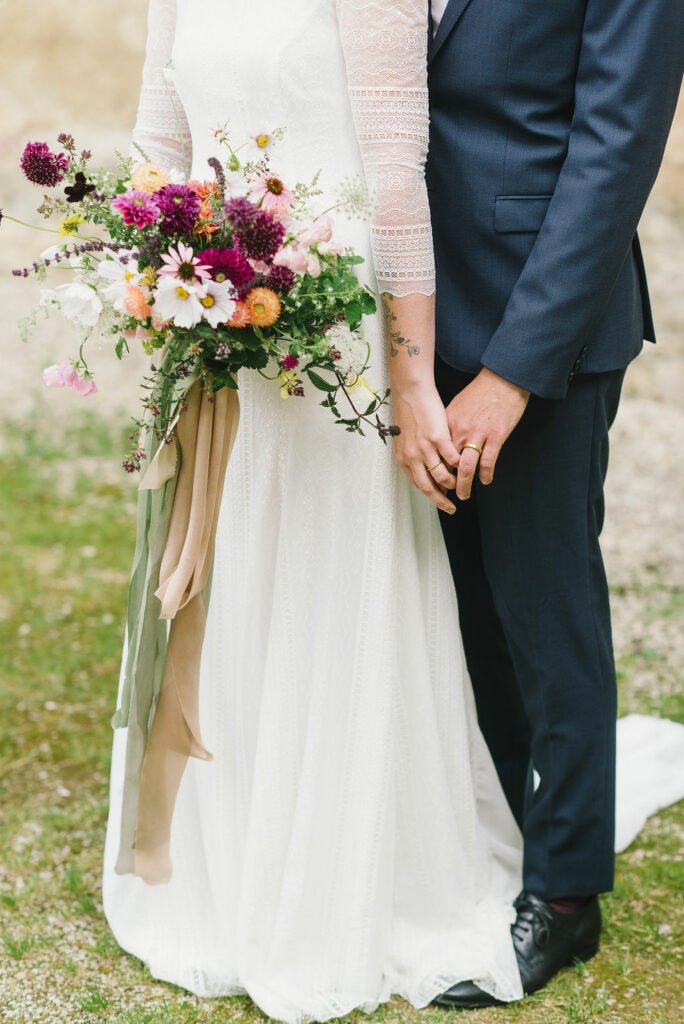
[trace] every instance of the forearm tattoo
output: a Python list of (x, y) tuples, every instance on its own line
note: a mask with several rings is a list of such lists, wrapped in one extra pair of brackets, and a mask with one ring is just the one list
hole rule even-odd
[(390, 354), (391, 357), (396, 357), (402, 348), (407, 352), (410, 357), (419, 355), (421, 350), (419, 346), (401, 334), (396, 325), (397, 316), (392, 309), (388, 298), (383, 298), (383, 316), (385, 333), (388, 341)]

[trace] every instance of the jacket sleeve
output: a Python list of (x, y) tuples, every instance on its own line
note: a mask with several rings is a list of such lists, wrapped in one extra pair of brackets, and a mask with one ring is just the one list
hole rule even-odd
[(565, 398), (573, 365), (599, 325), (635, 235), (638, 223), (659, 169), (676, 106), (684, 62), (684, 0), (587, 0), (584, 28), (577, 75), (575, 106), (567, 155), (540, 234), (510, 298), (503, 317), (482, 358), (482, 364), (507, 379), (545, 398)]
[(425, 174), (429, 132), (429, 111), (427, 81), (428, 0), (336, 0), (341, 41), (345, 56), (350, 100), (368, 184), (375, 201), (372, 234), (375, 270), (380, 291), (397, 297), (417, 293), (429, 295), (435, 291), (434, 252)]
[[(189, 176), (192, 162), (190, 130), (182, 104), (173, 84), (170, 65), (175, 37), (177, 13), (177, 0), (150, 0), (147, 44), (138, 111), (132, 140), (151, 160), (167, 169), (179, 172), (185, 177)], [(139, 151), (133, 147), (132, 155), (138, 162), (143, 159)]]

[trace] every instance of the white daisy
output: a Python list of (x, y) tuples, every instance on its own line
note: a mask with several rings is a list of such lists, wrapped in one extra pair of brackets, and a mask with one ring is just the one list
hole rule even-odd
[(205, 288), (187, 283), (180, 283), (174, 278), (166, 277), (159, 283), (152, 311), (164, 321), (172, 320), (177, 327), (186, 328), (194, 327), (203, 317), (205, 309), (201, 301), (205, 294)]
[(237, 306), (233, 296), (233, 288), (230, 282), (216, 282), (211, 280), (204, 282), (203, 289), (204, 293), (200, 299), (203, 310), (203, 317), (211, 326), (215, 328), (231, 319)]

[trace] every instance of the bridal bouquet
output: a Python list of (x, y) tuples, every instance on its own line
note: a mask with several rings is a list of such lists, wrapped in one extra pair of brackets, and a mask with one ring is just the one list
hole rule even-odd
[(84, 331), (78, 357), (44, 370), (45, 384), (91, 394), (98, 390), (87, 361), (87, 343), (94, 333), (109, 336), (120, 359), (135, 345), (141, 345), (150, 358), (142, 413), (131, 436), (132, 446), (124, 464), (129, 472), (145, 467), (139, 487), (136, 547), (129, 591), (126, 664), (121, 696), (111, 724), (127, 729), (125, 782), (117, 872), (137, 874), (151, 884), (170, 879), (169, 848), (172, 811), (188, 757), (212, 760), (200, 737), (198, 708), (199, 668), (207, 613), (214, 544), (226, 471), (240, 419), (236, 373), (247, 368), (273, 380), (283, 398), (298, 398), (310, 387), (323, 395), (321, 403), (350, 433), (374, 429), (383, 441), (399, 430), (385, 425), (378, 414), (390, 392), (377, 393), (367, 380), (369, 349), (362, 336), (363, 317), (376, 311), (376, 298), (355, 276), (361, 257), (337, 244), (330, 214), (335, 208), (357, 216), (368, 206), (364, 192), (353, 181), (330, 208), (317, 215), (312, 208), (321, 195), (318, 183), (288, 185), (272, 171), (267, 157), (244, 162), (223, 129), (215, 136), (226, 149), (226, 161), (210, 158), (211, 178), (184, 182), (141, 152), (141, 162), (122, 159), (116, 175), (90, 168), (91, 153), (78, 150), (71, 135), (59, 136), (59, 153), (36, 141), (27, 144), (20, 164), (28, 180), (49, 189), (38, 211), (46, 218), (58, 218), (60, 240), (30, 266), (13, 272), (23, 277), (68, 271), (70, 280), (42, 293), (46, 312), (57, 310)]
[[(247, 367), (273, 379), (284, 398), (302, 397), (308, 385), (326, 394), (322, 403), (348, 431), (363, 433), (363, 424), (374, 428), (383, 440), (393, 431), (377, 415), (389, 396), (375, 392), (366, 376), (369, 349), (362, 337), (362, 316), (376, 312), (376, 297), (358, 282), (353, 269), (364, 260), (336, 243), (330, 212), (314, 216), (311, 204), (322, 194), (317, 183), (288, 185), (272, 173), (268, 158), (243, 163), (224, 129), (215, 134), (228, 151), (225, 163), (211, 159), (211, 180), (178, 182), (170, 170), (146, 160), (135, 167), (132, 160), (121, 160), (117, 175), (91, 169), (89, 151), (78, 152), (72, 135), (59, 135), (60, 152), (53, 153), (45, 143), (28, 143), (20, 164), (29, 180), (50, 189), (38, 211), (46, 217), (59, 217), (58, 232), (67, 239), (42, 253), (32, 266), (13, 271), (18, 277), (69, 269), (73, 280), (43, 292), (42, 306), (59, 311), (86, 332), (77, 357), (43, 372), (47, 386), (75, 388), (85, 396), (98, 390), (87, 362), (86, 341), (95, 332), (112, 336), (115, 354), (121, 359), (135, 343), (152, 357), (142, 416), (131, 438), (132, 448), (123, 466), (137, 471), (149, 453), (140, 438), (149, 430), (168, 443), (172, 438), (187, 392), (197, 380), (209, 395), (225, 388), (237, 389), (236, 372)], [(334, 206), (352, 212), (361, 200), (353, 184)]]

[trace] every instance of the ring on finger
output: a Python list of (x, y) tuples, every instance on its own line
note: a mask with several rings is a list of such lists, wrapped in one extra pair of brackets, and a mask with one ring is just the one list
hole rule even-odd
[(442, 460), (440, 459), (433, 467), (429, 468), (426, 467), (428, 473), (432, 473), (435, 469), (442, 465)]
[(463, 445), (463, 450), (467, 449), (471, 449), (477, 452), (481, 457), (483, 453), (483, 448), (474, 443), (468, 442)]

